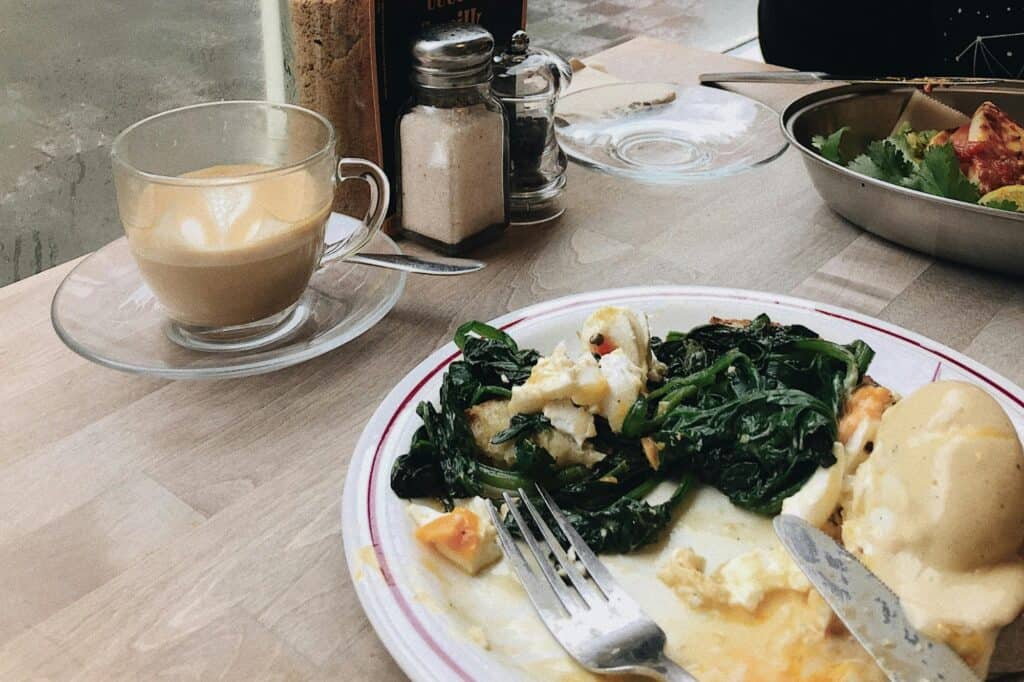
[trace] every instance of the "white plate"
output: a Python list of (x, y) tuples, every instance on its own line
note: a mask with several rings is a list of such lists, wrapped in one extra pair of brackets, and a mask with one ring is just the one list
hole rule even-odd
[[(444, 370), (459, 354), (451, 342), (423, 361), (391, 391), (366, 426), (350, 463), (342, 505), (342, 532), (350, 572), (361, 603), (376, 631), (397, 662), (413, 680), (514, 680), (531, 678), (515, 661), (486, 650), (466, 635), (465, 622), (450, 609), (438, 607), (450, 600), (438, 575), (423, 566), (423, 551), (411, 536), (412, 526), (405, 511), (406, 502), (393, 495), (388, 480), (393, 461), (407, 450), (412, 433), (420, 423), (413, 410), (421, 400), (436, 400)], [(622, 305), (648, 313), (654, 335), (663, 335), (670, 330), (688, 330), (715, 315), (730, 318), (749, 318), (763, 312), (783, 324), (804, 324), (828, 339), (844, 343), (860, 337), (877, 352), (869, 374), (902, 395), (937, 378), (966, 380), (982, 386), (1002, 404), (1020, 433), (1024, 433), (1024, 391), (1005, 378), (949, 348), (898, 327), (859, 314), (805, 300), (749, 291), (695, 287), (639, 287), (593, 292), (556, 299), (504, 315), (490, 323), (507, 330), (522, 347), (534, 347), (546, 354), (562, 339), (571, 339), (590, 311), (602, 305)]]

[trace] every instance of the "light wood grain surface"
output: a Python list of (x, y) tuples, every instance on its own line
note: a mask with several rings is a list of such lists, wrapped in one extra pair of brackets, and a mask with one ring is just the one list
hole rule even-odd
[[(167, 382), (122, 374), (90, 364), (63, 347), (50, 326), (48, 301), (72, 262), (0, 290), (0, 679), (401, 679), (400, 671), (376, 639), (355, 598), (341, 550), (339, 501), (350, 453), (365, 422), (385, 392), (468, 318), (485, 319), (550, 297), (597, 288), (656, 283), (724, 285), (806, 296), (879, 316), (962, 350), (1019, 383), (1024, 382), (1024, 284), (927, 258), (871, 237), (833, 214), (813, 191), (797, 154), (791, 151), (764, 169), (694, 187), (651, 189), (571, 168), (565, 217), (552, 226), (511, 229), (504, 241), (477, 254), (491, 264), (479, 274), (457, 279), (414, 278), (397, 307), (383, 322), (354, 342), (317, 360), (270, 375), (221, 382)], [(759, 66), (650, 39), (638, 39), (593, 57), (620, 78), (692, 81), (701, 70), (751, 69)], [(742, 90), (780, 108), (802, 90), (789, 86), (752, 86)]]

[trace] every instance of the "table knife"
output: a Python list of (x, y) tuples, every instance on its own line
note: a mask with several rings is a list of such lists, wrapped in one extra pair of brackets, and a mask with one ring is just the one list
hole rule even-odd
[(963, 77), (916, 77), (912, 78), (846, 75), (838, 75), (815, 71), (757, 71), (755, 72), (724, 72), (704, 73), (699, 75), (699, 83), (704, 84), (739, 82), (817, 84), (832, 82), (840, 82), (856, 84), (913, 85), (938, 87), (997, 85), (1013, 86), (1018, 88), (1024, 87), (1024, 81), (998, 78)]
[(918, 682), (922, 680), (937, 682), (960, 682), (979, 679), (952, 649), (921, 634), (907, 621), (896, 595), (880, 580), (853, 556), (827, 535), (798, 517), (782, 514), (775, 518), (773, 524), (777, 535), (799, 567), (840, 619), (890, 679), (896, 682)]

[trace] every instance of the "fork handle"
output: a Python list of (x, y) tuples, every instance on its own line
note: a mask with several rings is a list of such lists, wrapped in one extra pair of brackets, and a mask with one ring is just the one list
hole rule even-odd
[(664, 655), (663, 653), (658, 660), (650, 666), (650, 669), (657, 674), (660, 678), (669, 682), (698, 682), (697, 678), (690, 674), (683, 668)]

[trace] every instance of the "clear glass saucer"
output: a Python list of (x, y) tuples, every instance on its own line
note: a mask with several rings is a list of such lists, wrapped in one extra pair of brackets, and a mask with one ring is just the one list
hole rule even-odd
[[(56, 333), (72, 350), (93, 362), (119, 370), (173, 379), (241, 377), (273, 371), (311, 359), (349, 342), (374, 326), (393, 308), (405, 287), (406, 273), (334, 260), (315, 272), (308, 287), (296, 307), (301, 323), (277, 345), (248, 352), (201, 352), (184, 347), (168, 338), (169, 321), (141, 276), (124, 237), (91, 254), (71, 271), (59, 287), (52, 302), (51, 317)], [(366, 248), (367, 252), (402, 253), (389, 237), (378, 233)]]
[(787, 143), (780, 129), (778, 114), (766, 105), (733, 92), (701, 86), (686, 86), (670, 83), (620, 83), (585, 89), (566, 96), (557, 104), (555, 125), (557, 137), (565, 153), (575, 162), (602, 172), (643, 182), (659, 184), (684, 184), (736, 174), (774, 160), (786, 149)]

